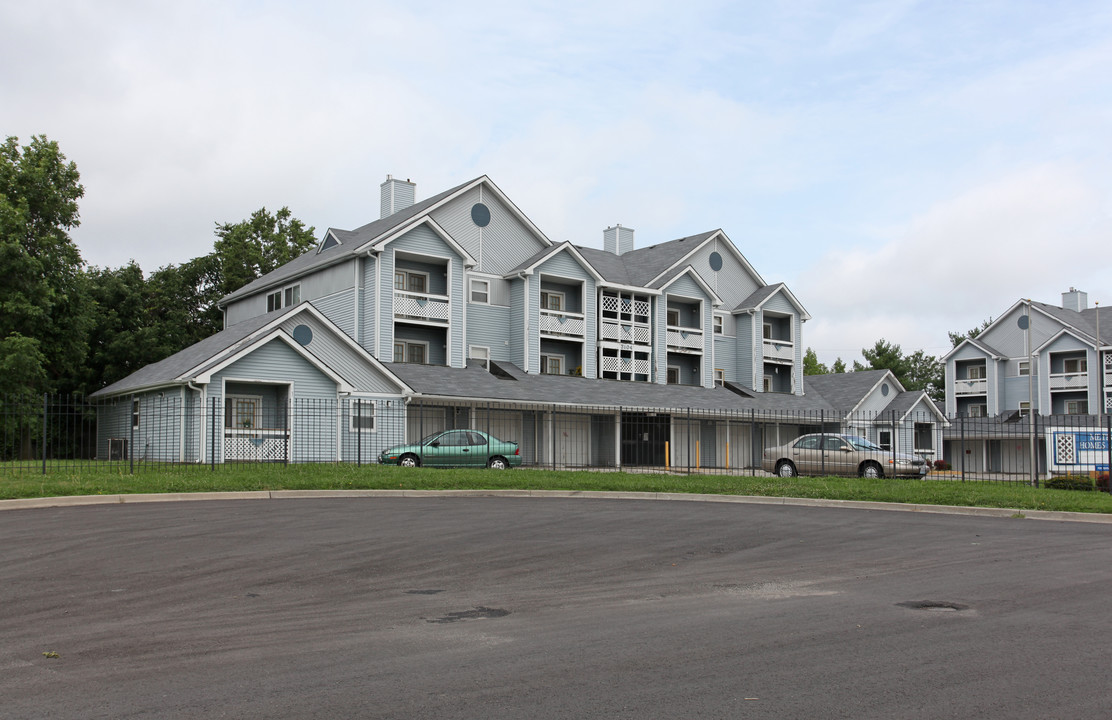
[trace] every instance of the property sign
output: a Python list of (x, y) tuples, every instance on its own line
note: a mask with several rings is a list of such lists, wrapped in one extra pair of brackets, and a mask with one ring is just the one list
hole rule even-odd
[(1109, 434), (1106, 428), (1072, 428), (1049, 428), (1046, 436), (1048, 445), (1047, 452), (1051, 464), (1050, 471), (1067, 472), (1107, 471), (1109, 463)]

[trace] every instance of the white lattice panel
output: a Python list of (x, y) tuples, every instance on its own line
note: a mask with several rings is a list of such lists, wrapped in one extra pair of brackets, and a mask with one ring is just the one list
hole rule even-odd
[(1074, 464), (1076, 461), (1075, 437), (1073, 434), (1061, 433), (1056, 435), (1055, 444), (1055, 460), (1056, 464)]
[(449, 304), (447, 299), (408, 293), (395, 293), (394, 300), (394, 307), (395, 315), (447, 322), (449, 317)]
[(540, 319), (540, 331), (551, 334), (570, 335), (582, 337), (585, 331), (585, 320), (580, 316), (571, 315), (550, 311), (542, 311)]
[(648, 315), (650, 311), (650, 304), (645, 301), (635, 301), (633, 304), (633, 308), (634, 314), (639, 315)]
[(286, 459), (286, 438), (267, 438), (231, 437), (225, 438), (224, 451), (225, 461), (277, 461)]
[(689, 349), (701, 350), (703, 346), (703, 337), (701, 331), (695, 330), (676, 330), (670, 329), (667, 331), (668, 339), (668, 346)]

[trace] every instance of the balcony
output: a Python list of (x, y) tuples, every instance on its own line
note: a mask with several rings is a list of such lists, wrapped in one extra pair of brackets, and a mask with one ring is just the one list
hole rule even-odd
[(401, 320), (412, 320), (442, 325), (446, 325), (449, 321), (449, 296), (435, 295), (405, 291), (394, 291), (394, 318)]
[(601, 359), (601, 373), (611, 373), (641, 375), (649, 375), (651, 366), (649, 359), (603, 356)]
[(1049, 387), (1051, 391), (1074, 390), (1084, 391), (1088, 389), (1088, 372), (1080, 372), (1078, 373), (1051, 373), (1049, 377)]
[(988, 391), (988, 379), (981, 378), (977, 379), (959, 379), (954, 382), (954, 396), (962, 396), (986, 395)]
[(702, 353), (704, 340), (702, 329), (673, 326), (667, 326), (667, 345), (669, 350), (692, 353)]
[(585, 335), (585, 316), (582, 314), (543, 309), (540, 312), (539, 328), (541, 335), (553, 337), (582, 340)]
[(609, 341), (627, 344), (652, 345), (652, 337), (651, 328), (646, 324), (623, 322), (603, 319), (600, 324), (599, 331), (599, 340)]
[(763, 342), (763, 357), (766, 362), (785, 363), (790, 364), (794, 362), (794, 344), (789, 341), (766, 339)]

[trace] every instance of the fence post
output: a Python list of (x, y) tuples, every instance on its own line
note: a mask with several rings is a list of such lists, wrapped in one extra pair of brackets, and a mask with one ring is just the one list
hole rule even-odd
[(1032, 482), (1032, 487), (1039, 488), (1038, 467), (1038, 457), (1036, 444), (1038, 421), (1038, 414), (1033, 406), (1030, 410), (1031, 417), (1030, 420), (1031, 431), (1030, 436), (1030, 455)]
[(357, 440), (357, 467), (361, 467), (361, 455), (362, 425), (362, 418), (361, 407), (362, 403), (361, 398), (356, 398), (356, 420), (354, 424), (356, 428)]
[(553, 453), (553, 470), (556, 470), (556, 406), (555, 402), (549, 412), (548, 416), (550, 419), (548, 423), (553, 428), (552, 437), (552, 447), (548, 447), (548, 452)]
[(48, 393), (43, 393), (43, 423), (42, 446), (42, 472), (44, 476), (47, 471), (47, 445), (48, 431), (47, 427), (48, 421)]
[(687, 430), (686, 434), (687, 442), (687, 474), (690, 475), (691, 471), (691, 436), (692, 432), (691, 419), (691, 408), (687, 407)]
[[(1106, 422), (1106, 446), (1108, 453), (1108, 465), (1105, 473), (1108, 480), (1109, 493), (1112, 494), (1112, 415), (1105, 416)], [(1099, 482), (1099, 473), (1098, 475), (1098, 484)]]
[(961, 477), (963, 483), (966, 479), (965, 475), (966, 471), (965, 462), (966, 449), (965, 444), (965, 415), (963, 414), (959, 416), (960, 432), (960, 459)]
[(215, 472), (216, 429), (217, 409), (217, 396), (212, 396), (211, 401), (210, 436), (210, 460), (211, 470)]
[(129, 443), (128, 447), (129, 463), (129, 473), (134, 475), (134, 458), (135, 410), (135, 397), (133, 393), (130, 397), (131, 401), (129, 410), (130, 412), (128, 420), (129, 428)]

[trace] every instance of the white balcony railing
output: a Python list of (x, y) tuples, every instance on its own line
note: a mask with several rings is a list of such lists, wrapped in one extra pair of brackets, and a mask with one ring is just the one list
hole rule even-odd
[(1049, 377), (1049, 386), (1051, 391), (1060, 390), (1087, 390), (1088, 386), (1088, 372), (1080, 373), (1052, 373)]
[(542, 309), (540, 313), (540, 320), (539, 327), (541, 334), (582, 339), (585, 334), (585, 316), (581, 314)]
[(449, 298), (445, 296), (403, 291), (394, 291), (394, 317), (401, 319), (413, 319), (446, 324), (449, 320)]
[(763, 356), (766, 361), (786, 362), (790, 363), (794, 361), (794, 344), (788, 341), (765, 339), (763, 342)]
[(601, 371), (605, 373), (607, 372), (618, 373), (631, 373), (637, 375), (648, 375), (650, 371), (650, 362), (648, 359), (624, 358), (605, 356), (601, 358)]
[(703, 333), (701, 329), (672, 326), (667, 326), (667, 344), (670, 349), (675, 349), (701, 352), (703, 349)]
[(608, 320), (604, 320), (600, 323), (599, 332), (599, 339), (616, 342), (643, 345), (652, 345), (652, 339), (651, 327), (644, 324), (630, 323)]
[(988, 388), (988, 383), (987, 379), (982, 378), (978, 379), (959, 379), (954, 382), (954, 392), (955, 396), (983, 395), (987, 394)]

